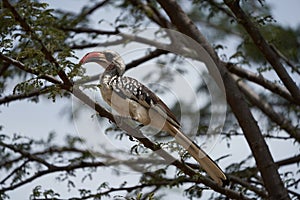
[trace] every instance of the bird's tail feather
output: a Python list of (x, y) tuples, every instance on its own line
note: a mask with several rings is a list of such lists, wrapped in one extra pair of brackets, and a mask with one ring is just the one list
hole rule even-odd
[(222, 170), (220, 168), (203, 150), (196, 144), (192, 141), (179, 130), (175, 127), (171, 126), (172, 131), (171, 129), (173, 135), (178, 143), (184, 147), (191, 155), (201, 166), (214, 181), (220, 185), (222, 185), (226, 184), (227, 180), (226, 176)]

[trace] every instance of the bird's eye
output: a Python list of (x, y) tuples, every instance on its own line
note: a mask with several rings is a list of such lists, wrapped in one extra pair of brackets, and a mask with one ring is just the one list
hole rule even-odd
[(111, 53), (104, 53), (107, 61), (112, 62), (114, 57)]

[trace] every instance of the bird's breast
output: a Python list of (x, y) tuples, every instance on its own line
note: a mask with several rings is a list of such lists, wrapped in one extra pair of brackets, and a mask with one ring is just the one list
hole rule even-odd
[(111, 104), (111, 100), (113, 89), (112, 85), (110, 84), (112, 80), (113, 77), (107, 74), (103, 74), (100, 78), (100, 88), (101, 94), (105, 102), (106, 101), (110, 106)]

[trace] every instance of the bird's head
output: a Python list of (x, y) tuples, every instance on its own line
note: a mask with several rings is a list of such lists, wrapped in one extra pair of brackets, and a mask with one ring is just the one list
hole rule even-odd
[(83, 64), (91, 62), (95, 62), (100, 65), (104, 68), (106, 69), (110, 64), (114, 64), (115, 68), (116, 67), (119, 74), (120, 75), (122, 75), (125, 71), (126, 66), (125, 65), (123, 60), (120, 55), (116, 52), (111, 50), (103, 50), (105, 51), (97, 52), (92, 52), (88, 53), (80, 60), (80, 64)]

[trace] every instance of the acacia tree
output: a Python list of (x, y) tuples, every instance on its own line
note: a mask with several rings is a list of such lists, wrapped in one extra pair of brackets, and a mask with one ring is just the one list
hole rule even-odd
[[(108, 197), (131, 199), (160, 199), (173, 188), (184, 188), (187, 198), (201, 197), (203, 191), (211, 190), (211, 198), (251, 199), (284, 199), (299, 198), (298, 188), (299, 178), (297, 169), (288, 172), (280, 171), (282, 167), (299, 163), (300, 155), (295, 152), (287, 151), (286, 158), (279, 161), (271, 155), (266, 140), (284, 140), (298, 146), (300, 140), (299, 117), (300, 92), (299, 87), (299, 30), (280, 25), (272, 18), (269, 6), (263, 1), (252, 2), (232, 0), (218, 1), (193, 1), (183, 5), (173, 0), (143, 1), (133, 0), (92, 2), (78, 13), (49, 9), (45, 3), (24, 0), (11, 2), (7, 0), (2, 0), (1, 11), (1, 39), (0, 70), (2, 95), (0, 101), (3, 106), (17, 100), (28, 100), (38, 103), (40, 98), (46, 97), (54, 102), (58, 98), (76, 98), (96, 112), (99, 120), (108, 119), (107, 134), (119, 134), (119, 139), (132, 145), (131, 154), (138, 154), (148, 149), (154, 152), (155, 157), (116, 160), (113, 152), (100, 152), (85, 148), (81, 144), (85, 142), (80, 137), (68, 136), (65, 144), (57, 145), (51, 133), (47, 139), (35, 139), (3, 132), (0, 137), (1, 155), (0, 167), (1, 172), (0, 189), (1, 199), (7, 199), (10, 193), (49, 174), (78, 192), (65, 197), (50, 188), (44, 189), (39, 183), (32, 190), (30, 198), (35, 199), (98, 199)], [(84, 68), (78, 64), (77, 56), (81, 51), (96, 47), (108, 48), (121, 44), (125, 49), (132, 43), (141, 43), (151, 46), (144, 53), (126, 64), (127, 70), (140, 67), (143, 63), (152, 60), (169, 65), (180, 63), (179, 53), (192, 59), (203, 61), (220, 88), (221, 86), (213, 71), (220, 75), (229, 109), (226, 123), (223, 130), (216, 130), (228, 144), (237, 137), (244, 137), (251, 150), (250, 156), (238, 163), (232, 159), (226, 170), (230, 183), (228, 187), (220, 187), (203, 174), (199, 174), (199, 166), (189, 162), (189, 156), (183, 153), (181, 160), (174, 158), (170, 151), (177, 152), (182, 150), (172, 145), (172, 141), (159, 140), (168, 137), (161, 133), (150, 139), (144, 136), (141, 130), (134, 128), (131, 123), (116, 123), (121, 120), (84, 92), (84, 88), (98, 89), (95, 84), (86, 84), (93, 82), (99, 76), (86, 76)], [(77, 188), (72, 177), (79, 173), (83, 173), (83, 183), (88, 178), (95, 178), (97, 170), (110, 166), (117, 168), (123, 165), (133, 168), (143, 164), (143, 170), (139, 172), (139, 184), (133, 184), (127, 179), (118, 187), (113, 187), (97, 178), (97, 189), (85, 188)], [(197, 137), (205, 133), (206, 121), (210, 119), (210, 110), (212, 105), (208, 104), (188, 114), (190, 115), (204, 113), (198, 126)], [(100, 19), (96, 27), (91, 23), (94, 14), (109, 8), (119, 14), (109, 23)], [(144, 30), (148, 25), (157, 29), (156, 39), (151, 39), (137, 35), (138, 30)], [(205, 50), (205, 54), (216, 67), (212, 69), (207, 60), (197, 53), (199, 49), (190, 46), (189, 39)], [(159, 37), (167, 39), (181, 51), (170, 52), (169, 43), (157, 42)], [(229, 52), (224, 51), (229, 39), (239, 43)], [(198, 90), (207, 94), (207, 88), (198, 82)], [(178, 114), (179, 104), (174, 102), (173, 111)], [(170, 31), (176, 31), (190, 39), (182, 38)], [(184, 74), (185, 66), (180, 64), (179, 72)], [(252, 166), (245, 163), (252, 159), (256, 162)], [(13, 79), (19, 82), (13, 86), (9, 82)], [(203, 35), (210, 33), (210, 39)], [(258, 121), (263, 115), (264, 121)], [(161, 77), (166, 76), (162, 70)], [(144, 166), (155, 165), (155, 168)]]

